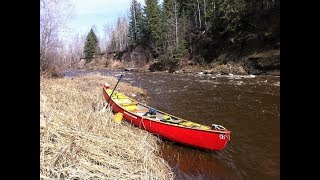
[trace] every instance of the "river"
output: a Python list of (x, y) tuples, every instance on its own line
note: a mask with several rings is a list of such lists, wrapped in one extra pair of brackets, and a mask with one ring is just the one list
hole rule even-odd
[[(100, 70), (101, 75), (108, 75), (117, 76), (121, 73), (124, 74), (122, 81), (127, 82), (146, 90), (149, 97), (146, 103), (148, 105), (182, 118), (207, 125), (211, 125), (213, 123), (222, 125), (226, 128), (231, 131), (231, 140), (223, 150), (211, 152), (197, 149), (180, 145), (164, 140), (161, 147), (162, 156), (169, 164), (172, 168), (177, 179), (268, 179), (275, 180), (280, 179), (280, 76), (257, 76), (219, 75), (185, 74), (151, 73), (152, 72), (141, 73), (122, 71), (116, 71)], [(85, 70), (65, 71), (65, 76), (68, 77), (93, 72)]]

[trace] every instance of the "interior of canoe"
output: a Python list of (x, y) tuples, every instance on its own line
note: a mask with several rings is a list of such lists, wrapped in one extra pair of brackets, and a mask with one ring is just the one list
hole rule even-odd
[[(180, 126), (197, 129), (206, 130), (226, 130), (225, 128), (219, 125), (214, 129), (213, 129), (209, 126), (203, 125), (190, 121), (182, 119), (156, 109), (140, 103), (130, 98), (122, 93), (115, 91), (114, 91), (112, 95), (112, 100), (124, 109), (137, 115), (143, 117), (151, 119), (151, 120), (160, 121), (164, 123), (173, 124)], [(107, 88), (106, 93), (107, 91), (109, 97), (112, 92), (112, 90)]]

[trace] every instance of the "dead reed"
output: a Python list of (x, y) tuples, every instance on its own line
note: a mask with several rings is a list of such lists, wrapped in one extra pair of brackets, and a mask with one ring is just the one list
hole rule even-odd
[[(40, 90), (40, 179), (144, 179), (174, 179), (173, 174), (168, 164), (161, 158), (158, 143), (159, 139), (145, 131), (141, 130), (126, 123), (117, 124), (113, 122), (113, 113), (109, 110), (103, 113), (100, 111), (103, 106), (103, 100), (101, 83), (107, 82), (113, 87), (118, 80), (113, 77), (107, 77), (93, 74), (79, 77), (75, 77), (71, 79), (63, 78), (54, 79), (41, 77)], [(119, 83), (118, 87), (120, 91), (128, 95), (132, 93), (139, 94), (146, 94), (143, 90), (125, 83)]]

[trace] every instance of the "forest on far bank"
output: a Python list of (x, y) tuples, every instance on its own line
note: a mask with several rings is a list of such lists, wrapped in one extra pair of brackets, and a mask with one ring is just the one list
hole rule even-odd
[[(40, 35), (40, 59), (41, 69), (46, 69), (50, 67), (63, 65), (67, 67), (72, 67), (84, 58), (89, 62), (95, 54), (115, 54), (112, 59), (141, 66), (148, 63), (150, 69), (161, 70), (167, 70), (173, 72), (185, 65), (195, 63), (201, 65), (209, 65), (213, 63), (225, 64), (230, 62), (239, 63), (248, 69), (280, 70), (280, 0), (163, 0), (161, 4), (156, 0), (145, 0), (145, 7), (136, 0), (132, 0), (129, 9), (129, 13), (121, 17), (113, 24), (106, 25), (104, 29), (105, 36), (96, 36), (94, 25), (88, 34), (73, 34), (71, 43), (66, 46), (53, 32), (58, 32), (59, 28), (63, 28), (72, 13), (61, 10), (72, 1), (61, 1), (45, 0), (41, 2)], [(55, 22), (57, 26), (48, 26), (49, 22)], [(56, 16), (49, 16), (55, 11)]]

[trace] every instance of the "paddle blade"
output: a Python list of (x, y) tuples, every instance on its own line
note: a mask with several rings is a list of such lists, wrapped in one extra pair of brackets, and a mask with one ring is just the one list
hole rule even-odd
[(100, 112), (105, 112), (108, 104), (107, 102), (102, 109), (101, 108)]

